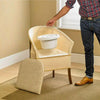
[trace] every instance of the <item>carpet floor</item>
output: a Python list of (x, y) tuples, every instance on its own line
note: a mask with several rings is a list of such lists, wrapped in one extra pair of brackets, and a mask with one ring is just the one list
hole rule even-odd
[(74, 86), (74, 84), (75, 82), (80, 80), (81, 78), (82, 77), (78, 77), (72, 76), (73, 82), (74, 83), (70, 85), (68, 81), (67, 75), (59, 74), (56, 73), (56, 77), (54, 78), (51, 77), (51, 74), (45, 77), (44, 78), (43, 84), (42, 86), (42, 90), (40, 95), (36, 94), (21, 90), (19, 90), (15, 88), (16, 78), (10, 80), (0, 85), (0, 100), (100, 100), (100, 80), (94, 80), (94, 83), (93, 84), (89, 84), (82, 86)]

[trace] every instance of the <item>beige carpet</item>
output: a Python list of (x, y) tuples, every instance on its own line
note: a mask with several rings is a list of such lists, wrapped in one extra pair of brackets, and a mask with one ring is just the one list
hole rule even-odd
[[(15, 86), (16, 78), (15, 78), (4, 83), (0, 85), (0, 100), (100, 100), (100, 80), (94, 80), (94, 83), (89, 85), (89, 84), (83, 86), (77, 87), (72, 84), (73, 85), (69, 85), (68, 79), (66, 75), (56, 74), (56, 77), (54, 78), (51, 77), (51, 75), (49, 75), (45, 77), (43, 82), (42, 91), (40, 95), (39, 95), (25, 91), (16, 89), (14, 86)], [(76, 77), (72, 76), (73, 80), (73, 84), (74, 83), (82, 78), (79, 77)]]

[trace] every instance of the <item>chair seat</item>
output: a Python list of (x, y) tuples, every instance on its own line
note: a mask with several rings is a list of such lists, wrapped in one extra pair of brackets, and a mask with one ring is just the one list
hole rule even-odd
[(60, 56), (69, 55), (69, 54), (65, 52), (60, 50), (61, 49), (54, 48), (56, 49), (42, 49), (38, 50), (38, 57), (41, 58), (51, 57)]

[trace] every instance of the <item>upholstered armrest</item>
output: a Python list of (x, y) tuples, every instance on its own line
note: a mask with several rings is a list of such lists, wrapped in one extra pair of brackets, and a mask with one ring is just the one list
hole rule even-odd
[(58, 44), (60, 44), (56, 47), (63, 51), (69, 54), (71, 54), (72, 48), (74, 44), (74, 41), (67, 36), (66, 34), (61, 31), (62, 33), (61, 37), (58, 39)]

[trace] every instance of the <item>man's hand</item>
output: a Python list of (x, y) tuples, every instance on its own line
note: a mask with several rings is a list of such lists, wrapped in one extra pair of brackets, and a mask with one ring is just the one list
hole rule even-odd
[(49, 26), (53, 26), (57, 20), (66, 14), (67, 14), (70, 9), (69, 7), (65, 6), (53, 17), (53, 18), (48, 21), (46, 25)]
[(52, 19), (50, 19), (47, 23), (46, 25), (49, 26), (53, 26), (55, 24), (56, 20)]

